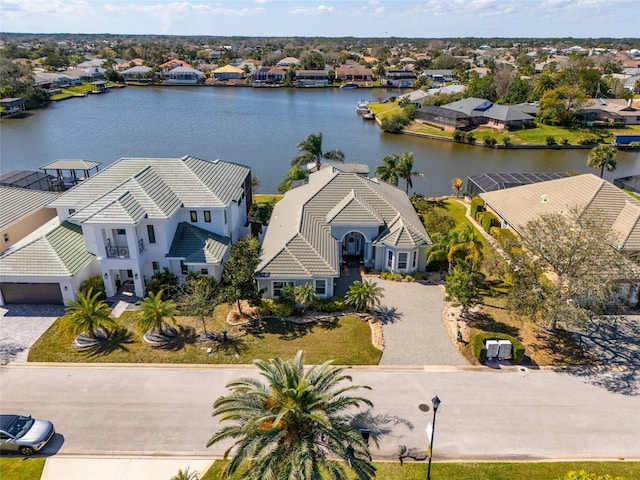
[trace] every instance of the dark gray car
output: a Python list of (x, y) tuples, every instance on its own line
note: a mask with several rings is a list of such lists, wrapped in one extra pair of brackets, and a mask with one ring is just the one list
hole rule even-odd
[(54, 436), (55, 431), (52, 423), (46, 420), (35, 419), (30, 416), (14, 415), (1, 414), (0, 417), (0, 449), (3, 450), (17, 452), (23, 455), (32, 455), (43, 448)]

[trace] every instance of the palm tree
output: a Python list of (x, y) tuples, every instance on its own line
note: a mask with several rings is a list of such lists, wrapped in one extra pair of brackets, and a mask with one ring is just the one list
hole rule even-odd
[(65, 310), (66, 316), (65, 328), (74, 335), (85, 333), (92, 339), (96, 340), (96, 333), (100, 330), (108, 334), (118, 326), (117, 320), (110, 316), (111, 310), (107, 303), (100, 299), (101, 292), (99, 291), (94, 294), (91, 287), (85, 292), (78, 293), (78, 301), (68, 301)]
[(459, 178), (453, 178), (451, 182), (452, 189), (456, 195), (456, 198), (458, 198), (463, 185), (463, 180)]
[(617, 150), (614, 146), (608, 145), (599, 145), (590, 150), (588, 157), (587, 164), (590, 167), (600, 169), (600, 177), (602, 179), (605, 168), (609, 171), (614, 171), (617, 165), (615, 158)]
[(376, 167), (374, 173), (383, 181), (392, 185), (397, 186), (399, 178), (398, 173), (398, 167), (400, 160), (400, 156), (397, 154), (392, 154), (383, 158), (383, 164)]
[(451, 272), (456, 259), (460, 259), (466, 261), (472, 269), (479, 263), (482, 257), (482, 244), (476, 237), (473, 227), (467, 224), (461, 224), (444, 235), (440, 235), (436, 237), (434, 242), (427, 251), (427, 265), (435, 261), (448, 261), (448, 271)]
[(351, 306), (357, 311), (364, 312), (373, 310), (376, 306), (380, 304), (380, 300), (384, 297), (383, 293), (384, 289), (374, 282), (365, 281), (355, 281), (349, 288), (345, 296), (346, 303)]
[(540, 97), (547, 91), (554, 89), (556, 85), (556, 82), (551, 73), (546, 72), (542, 72), (537, 78), (534, 85), (534, 93)]
[(323, 136), (322, 131), (309, 135), (297, 145), (297, 150), (305, 153), (294, 158), (291, 163), (292, 166), (301, 166), (314, 161), (316, 165), (316, 171), (320, 170), (322, 158), (339, 162), (344, 162), (344, 154), (340, 149), (335, 149), (327, 152), (323, 152), (322, 147), (322, 142)]
[(246, 377), (231, 381), (227, 386), (231, 391), (229, 395), (219, 397), (214, 404), (213, 416), (219, 416), (221, 422), (228, 421), (234, 422), (215, 433), (208, 442), (207, 446), (232, 438), (236, 442), (225, 452), (225, 458), (235, 448), (232, 458), (225, 468), (225, 475), (230, 476), (237, 472), (244, 472), (242, 477), (249, 480), (268, 479), (282, 479), (311, 480), (326, 478), (341, 480), (354, 477), (348, 476), (345, 462), (359, 480), (373, 479), (375, 471), (367, 445), (358, 431), (347, 422), (346, 411), (363, 405), (372, 406), (371, 402), (365, 398), (349, 395), (352, 390), (370, 387), (355, 385), (342, 386), (343, 381), (352, 381), (350, 376), (343, 374), (343, 368), (333, 366), (330, 362), (314, 366), (305, 371), (303, 351), (299, 351), (294, 358), (286, 361), (280, 359), (258, 360), (254, 362), (265, 382), (258, 379)]
[(295, 287), (294, 292), (295, 300), (298, 304), (302, 306), (302, 312), (304, 313), (307, 308), (315, 302), (316, 302), (318, 298), (318, 294), (314, 289), (312, 283), (306, 283), (306, 284)]
[(162, 299), (163, 291), (161, 290), (156, 293), (149, 292), (148, 296), (143, 299), (140, 304), (140, 311), (137, 318), (137, 325), (140, 331), (144, 333), (156, 329), (160, 335), (164, 335), (163, 325), (165, 325), (164, 318), (172, 316), (176, 309), (176, 305), (172, 300), (165, 301)]
[(397, 169), (397, 173), (399, 177), (405, 180), (406, 184), (405, 192), (408, 194), (409, 193), (409, 189), (413, 187), (412, 180), (412, 176), (424, 176), (423, 173), (419, 172), (413, 170), (414, 156), (414, 152), (404, 152), (401, 156), (398, 165)]

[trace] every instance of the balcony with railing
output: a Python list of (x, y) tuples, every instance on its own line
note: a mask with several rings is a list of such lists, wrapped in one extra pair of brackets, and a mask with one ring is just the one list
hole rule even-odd
[[(129, 246), (113, 246), (107, 243), (106, 248), (106, 254), (107, 258), (131, 258)], [(138, 250), (141, 254), (144, 250), (144, 244), (143, 239), (138, 239)]]

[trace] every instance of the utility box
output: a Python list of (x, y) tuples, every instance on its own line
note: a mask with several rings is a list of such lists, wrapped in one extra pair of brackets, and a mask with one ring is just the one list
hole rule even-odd
[(498, 340), (499, 349), (498, 352), (498, 357), (500, 360), (505, 359), (511, 357), (512, 347), (512, 343), (508, 340)]
[(486, 354), (486, 358), (488, 359), (492, 359), (498, 357), (499, 353), (499, 344), (497, 340), (486, 340), (485, 344), (487, 352)]

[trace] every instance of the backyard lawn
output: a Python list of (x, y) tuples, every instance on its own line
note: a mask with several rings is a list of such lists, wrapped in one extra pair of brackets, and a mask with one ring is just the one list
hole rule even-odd
[[(81, 362), (211, 364), (249, 364), (258, 358), (292, 357), (298, 350), (304, 350), (308, 363), (321, 363), (328, 360), (345, 365), (378, 364), (382, 353), (372, 346), (370, 326), (359, 317), (351, 315), (330, 317), (311, 323), (302, 325), (278, 320), (267, 320), (243, 326), (231, 326), (226, 323), (226, 315), (229, 310), (228, 305), (220, 305), (212, 318), (207, 321), (207, 331), (217, 333), (219, 339), (204, 343), (196, 342), (196, 331), (203, 331), (202, 321), (191, 317), (177, 316), (175, 326), (178, 334), (174, 340), (161, 345), (152, 345), (144, 341), (135, 324), (136, 312), (126, 312), (119, 318), (120, 328), (110, 339), (93, 348), (81, 349), (73, 345), (74, 336), (59, 329), (60, 319), (55, 322), (30, 350), (28, 360), (32, 362)], [(227, 331), (228, 341), (220, 340), (223, 330)]]

